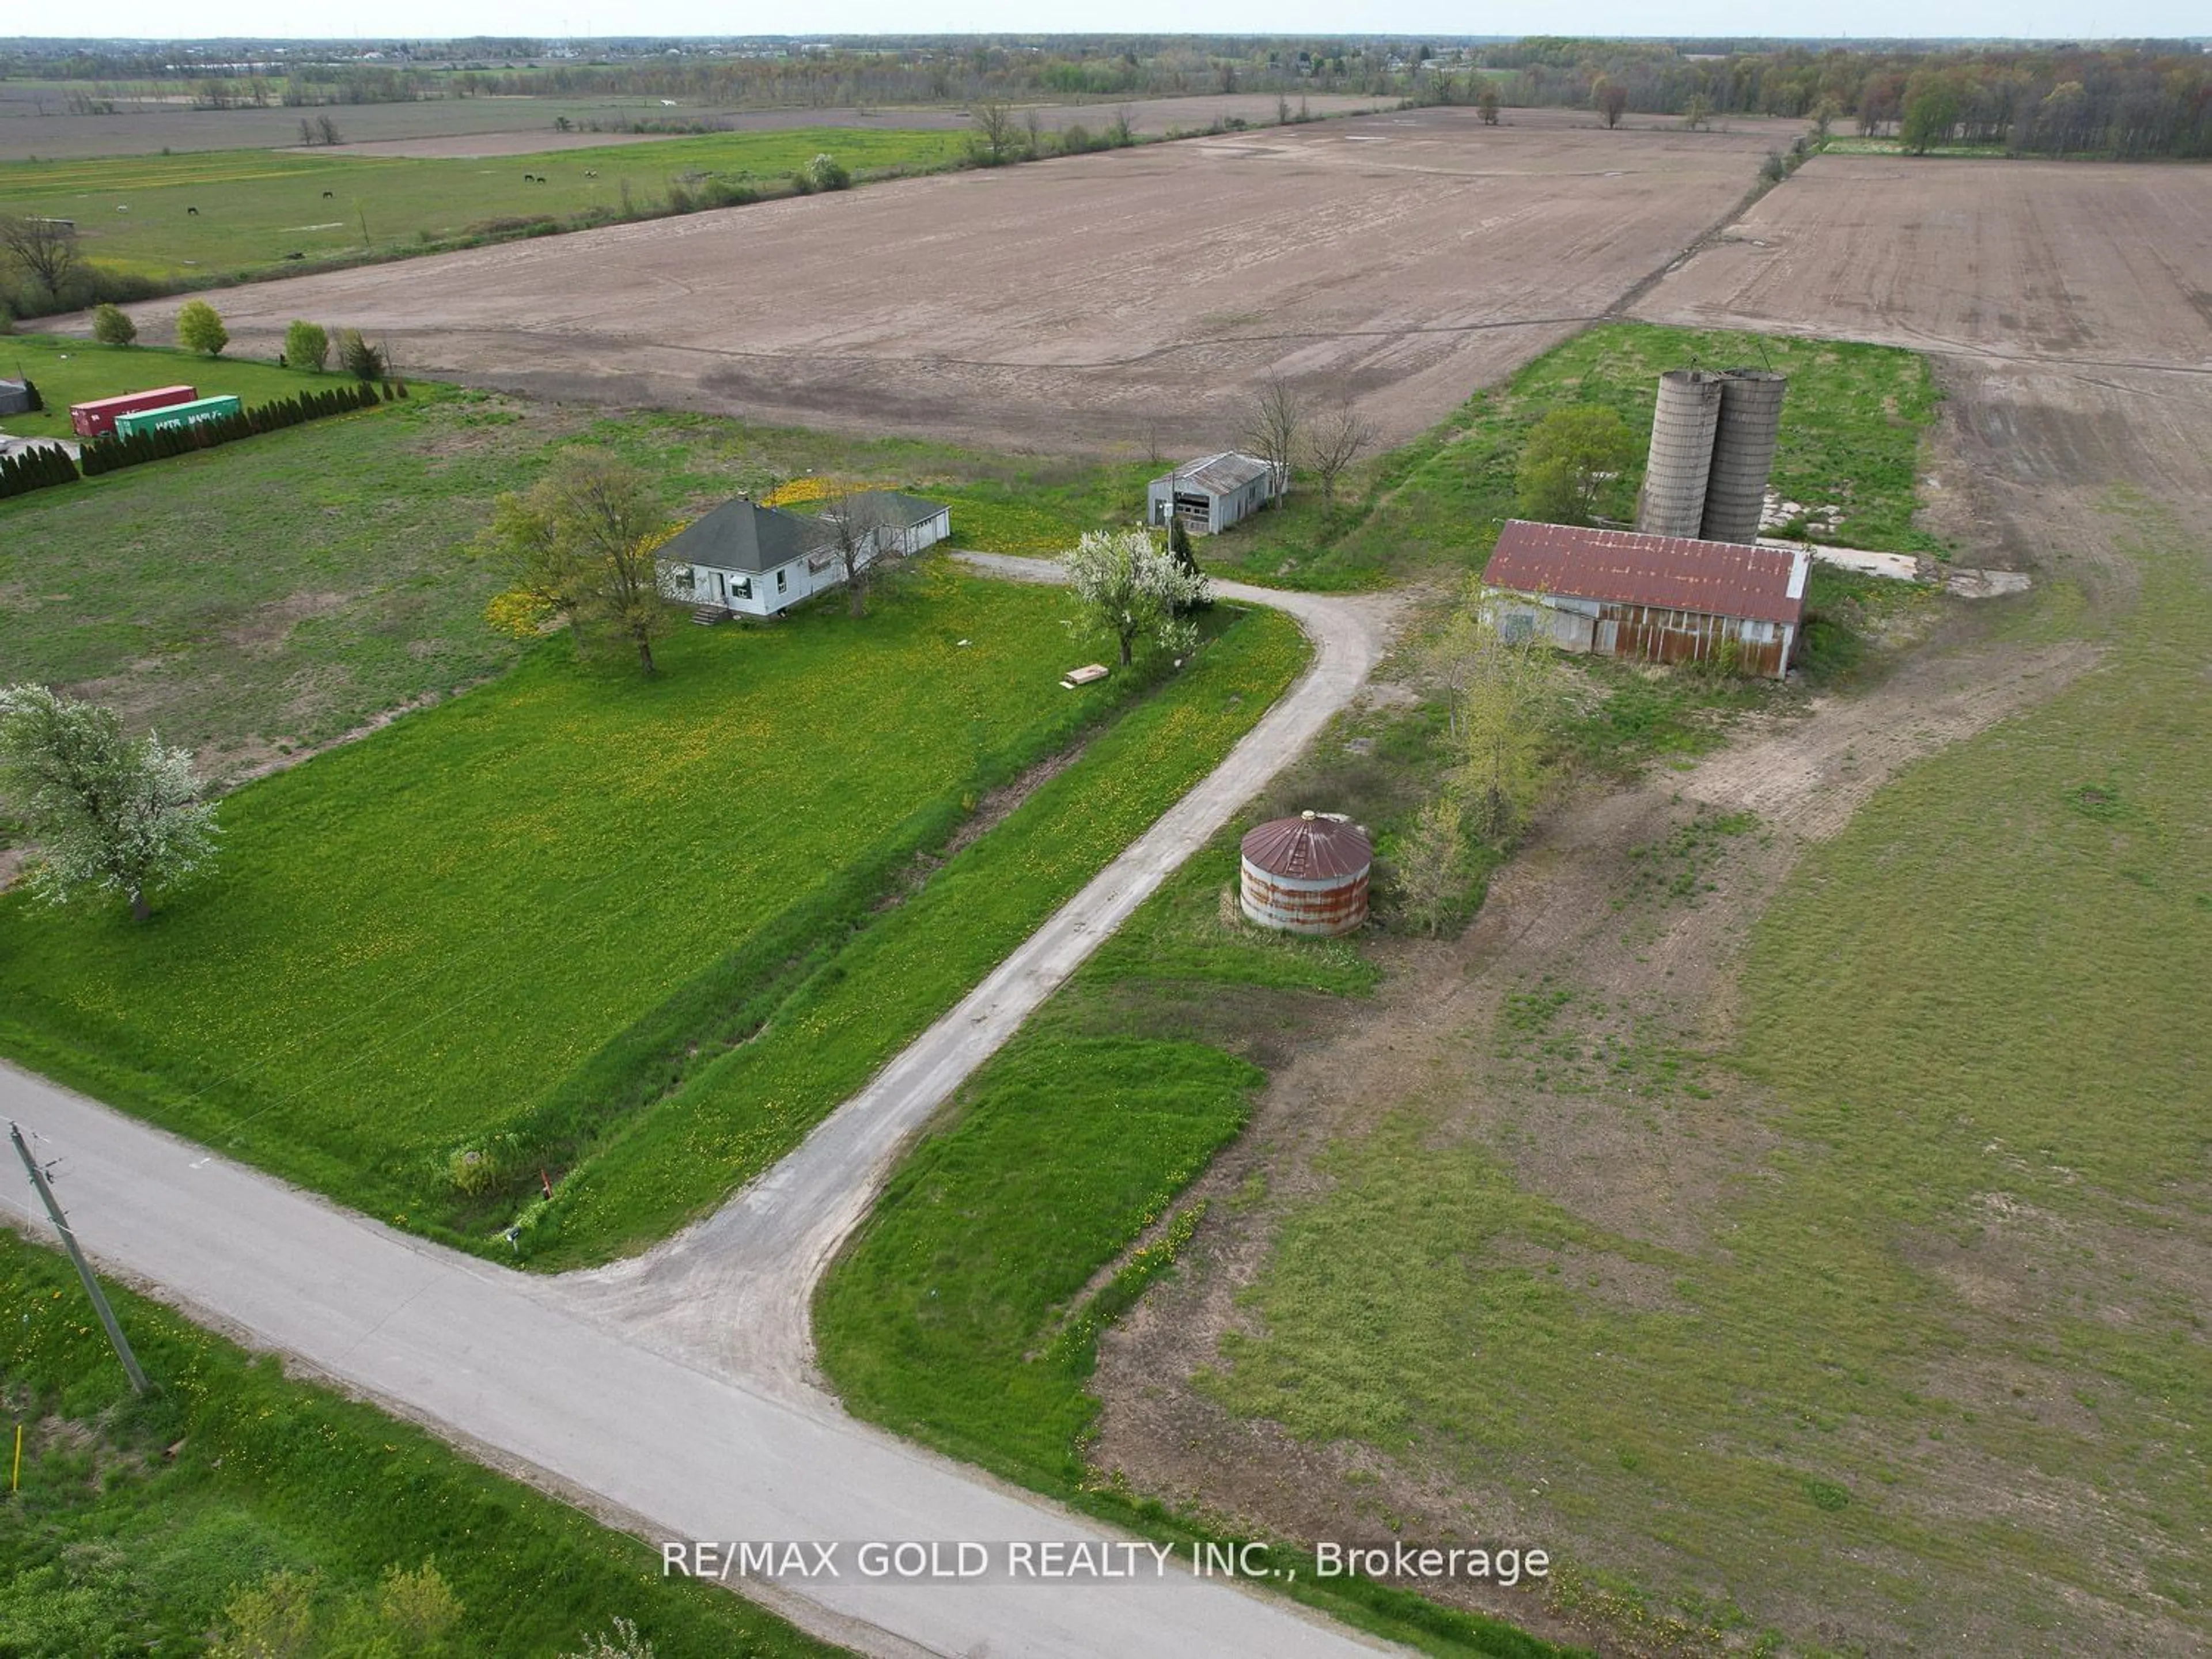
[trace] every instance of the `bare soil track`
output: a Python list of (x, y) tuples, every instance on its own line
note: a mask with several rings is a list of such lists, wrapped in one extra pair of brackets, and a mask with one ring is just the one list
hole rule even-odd
[[(2101, 1574), (2066, 1584), (2061, 1626), (2035, 1626), (2002, 1589), (1949, 1564), (1879, 1549), (1791, 1571), (1718, 1515), (1666, 1516), (1552, 1491), (1547, 1459), (1503, 1454), (1478, 1468), (1424, 1449), (1387, 1456), (1355, 1443), (1315, 1444), (1225, 1409), (1201, 1379), (1222, 1365), (1224, 1333), (1259, 1328), (1238, 1294), (1267, 1271), (1284, 1220), (1331, 1186), (1322, 1152), (1412, 1109), (1437, 1144), (1478, 1146), (1505, 1163), (1516, 1184), (1616, 1235), (1690, 1253), (1723, 1248), (1724, 1195), (1775, 1144), (1770, 1102), (1743, 1079), (1725, 1078), (1655, 1139), (1624, 1101), (1540, 1097), (1500, 1054), (1507, 994), (1553, 975), (1611, 1006), (1660, 1009), (1674, 1040), (1703, 1053), (1726, 1050), (1737, 1016), (1741, 941), (1808, 846), (1832, 836), (1899, 768), (2056, 694), (2099, 660), (2080, 639), (2031, 647), (1982, 638), (1981, 613), (1953, 613), (1936, 636), (1868, 692), (1820, 701), (1802, 720), (1743, 731), (1732, 748), (1638, 789), (1585, 794), (1563, 805), (1496, 882), (1475, 927), (1459, 941), (1386, 949), (1386, 986), (1277, 1071), (1249, 1131), (1199, 1186), (1214, 1199), (1181, 1274), (1152, 1293), (1102, 1343), (1098, 1383), (1106, 1405), (1096, 1459), (1141, 1489), (1283, 1536), (1326, 1536), (1386, 1518), (1406, 1536), (1534, 1540), (1653, 1589), (1656, 1608), (1686, 1584), (1739, 1603), (1749, 1618), (1832, 1651), (2193, 1653), (2200, 1631), (2150, 1612), (2130, 1592), (2152, 1549), (2098, 1486), (2040, 1468), (1975, 1467), (1907, 1494), (1939, 1528), (1996, 1528), (2077, 1548)], [(2198, 525), (2212, 514), (2212, 173), (2203, 170), (1818, 159), (1639, 301), (1633, 313), (1652, 321), (1867, 339), (1935, 349), (1948, 400), (1935, 451), (1931, 519), (1974, 562), (2065, 580), (2107, 615), (2134, 604), (2138, 581), (2110, 510), (2115, 490), (2136, 490)], [(1760, 833), (1728, 838), (1705, 872), (1715, 889), (1694, 906), (1652, 905), (1634, 859), (1698, 813), (1757, 812)], [(1528, 1595), (1492, 1593), (1495, 1608), (1548, 1634), (1565, 1631), (1620, 1654), (1740, 1650), (1740, 1639), (1546, 1607)], [(1629, 1261), (1573, 1261), (1596, 1299), (1663, 1308), (1671, 1291)], [(2148, 1260), (2165, 1246), (2150, 1231), (2114, 1247), (2120, 1260)], [(2047, 1292), (2023, 1276), (2017, 1306), (2048, 1309)], [(2142, 1293), (2116, 1278), (2105, 1292), (2118, 1306)]]
[[(1773, 124), (1723, 134), (1604, 130), (1563, 113), (1491, 129), (1453, 108), (1354, 118), (888, 185), (233, 289), (212, 295), (241, 351), (274, 353), (288, 320), (304, 315), (351, 325), (390, 342), (403, 368), (551, 396), (686, 408), (833, 428), (908, 434), (1025, 450), (1098, 452), (1146, 441), (1190, 450), (1237, 442), (1254, 388), (1272, 375), (1357, 403), (1390, 444), (1426, 428), (1486, 384), (1603, 313), (1728, 214), (1752, 185), (1763, 155), (1796, 130)], [(168, 331), (178, 301), (137, 308), (149, 338)]]

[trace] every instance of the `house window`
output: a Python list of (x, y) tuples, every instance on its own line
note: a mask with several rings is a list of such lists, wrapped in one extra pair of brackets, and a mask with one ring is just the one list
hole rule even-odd
[(729, 579), (728, 586), (730, 598), (749, 599), (753, 596), (750, 577), (735, 577)]
[(781, 568), (776, 571), (776, 589), (779, 593), (785, 592), (787, 586), (787, 571)]
[(696, 588), (696, 574), (690, 567), (678, 567), (674, 574), (675, 584), (679, 590), (689, 592)]

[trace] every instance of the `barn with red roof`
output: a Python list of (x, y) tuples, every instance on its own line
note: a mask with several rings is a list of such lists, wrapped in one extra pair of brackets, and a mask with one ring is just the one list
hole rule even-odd
[(1810, 555), (1805, 549), (1779, 549), (1630, 532), (1515, 521), (1505, 523), (1484, 574), (1484, 585), (1498, 603), (1500, 624), (1510, 636), (1539, 635), (1565, 649), (1662, 663), (1732, 661), (1744, 672), (1779, 678), (1785, 674), (1802, 626)]

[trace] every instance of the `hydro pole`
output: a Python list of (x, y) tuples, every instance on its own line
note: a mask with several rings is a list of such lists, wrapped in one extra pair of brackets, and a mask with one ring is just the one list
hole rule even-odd
[(10, 1121), (10, 1138), (81, 1279), (85, 1290), (136, 1392), (143, 1395), (148, 1391), (149, 1384), (93, 1272), (84, 1256), (42, 1170), (30, 1151), (20, 1127)]

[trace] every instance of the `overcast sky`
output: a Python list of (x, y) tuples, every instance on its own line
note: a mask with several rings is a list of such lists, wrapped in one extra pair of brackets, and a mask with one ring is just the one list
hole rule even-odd
[[(308, 6), (294, 0), (200, 0), (183, 9), (167, 0), (117, 0), (65, 21), (112, 37), (237, 36), (292, 37), (371, 36), (726, 34), (817, 30), (824, 33), (1194, 32), (1270, 33), (1571, 33), (1615, 36), (1675, 35), (2072, 38), (2172, 37), (2212, 31), (2212, 14), (2200, 0), (1960, 0), (1934, 7), (1921, 0), (1506, 0), (1491, 8), (1438, 0), (1058, 0), (1050, 6), (1027, 0), (816, 0), (805, 6), (727, 5), (711, 0), (343, 0)], [(39, 21), (58, 25), (64, 15), (48, 9)]]

